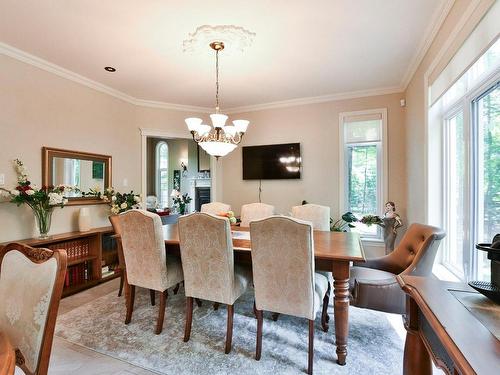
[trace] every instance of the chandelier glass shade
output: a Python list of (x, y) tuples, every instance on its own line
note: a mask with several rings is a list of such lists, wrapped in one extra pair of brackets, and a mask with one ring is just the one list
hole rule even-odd
[(249, 121), (245, 120), (234, 120), (232, 125), (226, 125), (227, 116), (219, 112), (219, 52), (223, 50), (224, 46), (223, 42), (211, 42), (210, 47), (216, 52), (216, 89), (215, 112), (209, 116), (213, 125), (203, 124), (203, 119), (191, 117), (185, 119), (186, 124), (195, 142), (210, 155), (214, 156), (217, 158), (224, 156), (234, 150), (241, 141), (243, 136), (247, 129)]

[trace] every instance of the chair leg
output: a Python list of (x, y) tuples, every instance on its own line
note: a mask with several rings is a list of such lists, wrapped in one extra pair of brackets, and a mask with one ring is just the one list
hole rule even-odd
[(215, 311), (217, 311), (219, 307), (220, 304), (218, 302), (214, 302), (213, 305), (214, 312)]
[(186, 321), (185, 325), (184, 342), (185, 342), (189, 341), (190, 337), (192, 323), (193, 305), (193, 297), (187, 297), (186, 300)]
[(328, 332), (329, 328), (328, 321), (329, 323), (328, 310), (328, 304), (330, 299), (330, 295), (331, 287), (329, 282), (328, 284), (328, 288), (323, 300), (322, 313), (321, 321), (323, 332)]
[(168, 295), (166, 290), (160, 294), (160, 301), (159, 312), (155, 334), (160, 334), (162, 331), (164, 320), (165, 315), (166, 303)]
[(134, 306), (135, 292), (135, 285), (128, 285), (128, 287), (129, 293), (128, 291), (127, 309), (125, 323), (125, 324), (129, 324), (131, 320), (133, 310)]
[(202, 301), (200, 299), (196, 298), (195, 299), (196, 303), (198, 307), (201, 307), (202, 305)]
[(308, 374), (311, 375), (313, 374), (313, 369), (314, 349), (314, 320), (309, 320), (309, 343), (308, 364)]
[(262, 340), (263, 320), (263, 311), (261, 310), (256, 310), (257, 326), (257, 330), (256, 351), (255, 359), (259, 361), (261, 357), (262, 345)]
[(277, 321), (280, 315), (279, 313), (272, 313), (272, 319), (273, 321)]
[(173, 290), (174, 295), (176, 295), (178, 292), (180, 287), (180, 283), (177, 283), (174, 289)]
[(256, 303), (254, 299), (253, 306), (253, 311), (255, 318), (257, 318), (257, 314)]
[(124, 284), (124, 273), (122, 269), (120, 276), (120, 284), (119, 288), (118, 297), (121, 297), (122, 295), (123, 288)]
[(225, 354), (226, 354), (230, 353), (232, 344), (233, 325), (234, 311), (234, 305), (228, 305), (227, 308), (227, 331), (226, 335)]
[(151, 303), (152, 306), (155, 306), (155, 290), (151, 289), (148, 291), (150, 291), (150, 295)]

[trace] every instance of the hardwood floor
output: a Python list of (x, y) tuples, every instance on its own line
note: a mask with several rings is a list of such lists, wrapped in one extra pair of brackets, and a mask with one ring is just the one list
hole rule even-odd
[[(65, 375), (73, 373), (80, 375), (155, 375), (155, 373), (102, 354), (78, 345), (69, 342), (56, 336), (55, 335), (49, 369), (49, 375)], [(119, 287), (119, 279), (113, 280), (72, 296), (62, 299), (60, 304), (59, 315), (63, 314), (88, 302), (94, 299), (107, 294), (113, 291), (117, 291)], [(17, 367), (15, 375), (21, 375), (24, 373)]]

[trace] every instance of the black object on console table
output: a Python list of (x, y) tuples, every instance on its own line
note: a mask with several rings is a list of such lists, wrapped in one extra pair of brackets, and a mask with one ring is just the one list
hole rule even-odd
[(491, 263), (491, 282), (477, 281), (470, 281), (468, 284), (482, 294), (499, 304), (500, 304), (500, 234), (495, 235), (491, 244), (487, 244), (481, 243), (476, 245), (476, 249), (483, 251), (487, 251), (487, 256)]

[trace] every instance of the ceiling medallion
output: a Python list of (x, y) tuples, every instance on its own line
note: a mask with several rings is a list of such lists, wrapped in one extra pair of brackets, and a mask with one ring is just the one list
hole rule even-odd
[(218, 25), (214, 26), (208, 25), (201, 25), (194, 32), (189, 34), (187, 39), (183, 41), (183, 51), (186, 52), (206, 51), (206, 46), (213, 42), (222, 42), (229, 52), (243, 52), (246, 48), (251, 46), (256, 34), (242, 27), (233, 25)]

